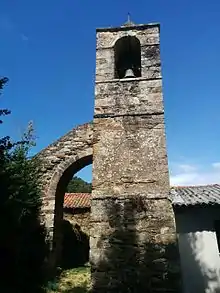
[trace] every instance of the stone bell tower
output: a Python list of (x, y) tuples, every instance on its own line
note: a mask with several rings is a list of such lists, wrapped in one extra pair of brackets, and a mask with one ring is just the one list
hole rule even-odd
[(176, 271), (174, 267), (177, 256), (174, 218), (172, 208), (168, 199), (169, 187), (169, 181), (165, 135), (160, 52), (159, 42), (160, 24), (137, 25), (129, 21), (124, 26), (113, 28), (97, 28), (96, 65), (95, 103), (94, 117), (93, 174), (92, 208), (91, 215), (92, 225), (90, 243), (90, 256), (93, 292), (177, 292)]

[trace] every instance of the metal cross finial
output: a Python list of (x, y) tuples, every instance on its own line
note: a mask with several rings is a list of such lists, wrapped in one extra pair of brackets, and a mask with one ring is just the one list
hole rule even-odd
[(131, 23), (130, 13), (128, 11), (128, 14), (127, 23)]
[(127, 19), (126, 23), (122, 26), (131, 26), (135, 24), (131, 21), (131, 19), (130, 14), (128, 11)]

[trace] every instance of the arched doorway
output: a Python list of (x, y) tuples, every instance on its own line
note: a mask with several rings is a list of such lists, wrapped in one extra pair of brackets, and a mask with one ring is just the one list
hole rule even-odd
[(78, 172), (74, 174), (67, 187), (64, 197), (63, 209), (62, 232), (62, 243), (61, 247), (62, 253), (58, 265), (62, 270), (74, 270), (80, 269), (85, 270), (89, 265), (89, 255), (90, 247), (89, 242), (90, 238), (91, 218), (91, 207), (92, 177), (92, 165), (87, 165), (89, 166), (85, 167)]
[[(63, 235), (62, 233), (63, 215), (63, 211), (64, 197), (67, 186), (72, 177), (79, 171), (85, 167), (91, 164), (92, 164), (92, 155), (88, 155), (90, 156), (83, 157), (79, 159), (76, 161), (65, 170), (57, 184), (55, 196), (55, 201), (54, 220), (53, 241), (53, 257), (56, 264), (60, 260), (61, 256), (62, 244), (62, 239)], [(54, 190), (55, 185), (51, 188)]]

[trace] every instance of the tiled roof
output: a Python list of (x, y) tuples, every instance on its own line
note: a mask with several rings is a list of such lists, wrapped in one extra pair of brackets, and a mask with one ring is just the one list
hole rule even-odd
[(90, 200), (91, 194), (89, 193), (65, 193), (64, 200), (64, 208), (89, 208), (90, 206)]
[[(220, 205), (220, 184), (212, 184), (214, 185), (193, 186), (171, 187), (169, 198), (172, 203), (173, 207), (187, 207), (191, 206), (212, 205)], [(92, 205), (90, 204), (91, 194), (89, 193), (66, 193), (64, 199), (64, 208), (88, 208)]]
[(172, 187), (170, 192), (170, 196), (169, 196), (173, 206), (177, 206), (175, 207), (182, 206), (191, 206), (212, 205), (219, 205), (220, 203), (220, 185), (216, 184), (212, 184), (214, 185), (195, 186), (173, 187)]

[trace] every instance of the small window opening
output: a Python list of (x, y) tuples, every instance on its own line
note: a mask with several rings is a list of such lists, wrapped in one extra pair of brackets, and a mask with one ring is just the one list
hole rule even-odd
[(215, 225), (215, 229), (217, 241), (219, 253), (220, 253), (220, 221), (219, 220), (214, 222), (216, 223), (213, 225)]
[(132, 36), (127, 36), (119, 39), (116, 43), (114, 48), (115, 56), (115, 78), (120, 78), (120, 79), (124, 78), (141, 77), (141, 49), (140, 42), (136, 37)]

